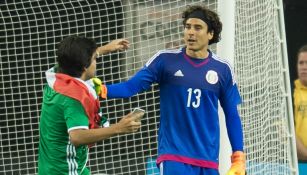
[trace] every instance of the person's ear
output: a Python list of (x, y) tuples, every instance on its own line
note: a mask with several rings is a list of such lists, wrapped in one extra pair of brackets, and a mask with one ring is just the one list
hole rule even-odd
[(208, 37), (210, 41), (213, 37), (214, 35), (214, 32), (212, 31), (210, 32), (208, 32)]

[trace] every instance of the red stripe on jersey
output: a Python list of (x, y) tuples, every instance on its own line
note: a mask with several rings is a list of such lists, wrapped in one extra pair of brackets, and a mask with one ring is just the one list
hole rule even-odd
[(193, 158), (191, 158), (183, 156), (168, 154), (163, 154), (159, 156), (157, 160), (157, 164), (159, 164), (163, 161), (167, 161), (167, 160), (171, 161), (175, 161), (184, 163), (196, 166), (207, 168), (218, 169), (218, 163), (210, 161), (197, 159)]

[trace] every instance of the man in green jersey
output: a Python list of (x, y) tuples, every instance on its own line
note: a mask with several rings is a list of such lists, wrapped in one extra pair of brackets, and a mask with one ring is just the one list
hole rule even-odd
[(143, 114), (134, 114), (130, 113), (122, 118), (119, 122), (108, 127), (100, 127), (101, 118), (98, 114), (100, 109), (98, 96), (103, 96), (103, 90), (95, 91), (95, 82), (90, 80), (95, 76), (96, 68), (96, 60), (97, 56), (117, 50), (123, 50), (128, 48), (129, 42), (123, 39), (115, 40), (106, 45), (97, 48), (93, 40), (82, 37), (72, 36), (64, 39), (59, 45), (57, 53), (57, 58), (58, 66), (50, 69), (46, 72), (46, 76), (48, 84), (44, 88), (44, 93), (40, 121), (39, 161), (38, 162), (38, 174), (43, 175), (87, 175), (91, 173), (86, 166), (88, 159), (88, 147), (98, 141), (120, 134), (135, 132), (140, 128), (141, 123), (137, 119)]

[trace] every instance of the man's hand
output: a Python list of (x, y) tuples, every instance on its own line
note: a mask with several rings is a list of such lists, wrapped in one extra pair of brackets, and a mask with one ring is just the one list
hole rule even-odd
[(145, 114), (143, 113), (136, 113), (130, 112), (130, 113), (122, 117), (122, 119), (117, 123), (115, 125), (117, 129), (116, 129), (119, 134), (130, 133), (135, 132), (139, 130), (141, 126), (141, 122), (138, 119), (142, 117)]
[(128, 40), (124, 39), (118, 39), (114, 40), (107, 44), (103, 46), (98, 47), (96, 51), (96, 53), (99, 55), (97, 56), (109, 53), (115, 51), (119, 51), (117, 50), (121, 51), (125, 50), (129, 48), (129, 44), (130, 44)]
[(92, 81), (94, 85), (94, 89), (95, 89), (97, 95), (103, 98), (106, 98), (107, 93), (107, 89), (106, 89), (105, 85), (103, 85), (101, 80), (99, 78), (95, 77), (90, 80)]
[(245, 154), (241, 151), (237, 151), (232, 154), (231, 159), (232, 164), (230, 169), (227, 173), (227, 175), (245, 175), (246, 171), (245, 168), (246, 170), (245, 162), (246, 164)]

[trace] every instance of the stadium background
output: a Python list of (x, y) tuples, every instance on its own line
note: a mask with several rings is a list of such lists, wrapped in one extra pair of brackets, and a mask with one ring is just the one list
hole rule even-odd
[[(0, 165), (0, 172), (8, 174), (35, 174), (37, 170), (37, 159), (39, 136), (38, 123), (42, 99), (42, 89), (46, 82), (44, 72), (55, 64), (56, 43), (60, 43), (64, 36), (77, 33), (81, 35), (93, 38), (98, 43), (105, 44), (106, 42), (123, 36), (123, 14), (122, 3), (118, 1), (107, 0), (100, 3), (93, 1), (75, 1), (71, 4), (51, 1), (27, 1), (17, 0), (7, 6), (1, 6), (0, 44), (1, 52), (1, 59), (0, 104), (1, 108), (0, 115), (1, 140)], [(156, 150), (155, 140), (156, 132), (156, 116), (160, 116), (156, 111), (147, 113), (148, 120), (143, 122), (142, 130), (150, 131), (119, 137), (115, 137), (99, 143), (100, 146), (92, 148), (91, 151), (99, 154), (90, 154), (89, 162), (92, 172), (109, 169), (106, 173), (115, 174), (122, 172), (132, 172), (137, 170), (140, 174), (146, 170), (146, 162), (143, 155), (155, 154)], [(151, 111), (155, 105), (149, 107), (137, 98), (144, 99), (146, 95), (146, 103), (156, 104), (152, 94), (148, 93), (129, 99), (108, 101), (103, 101), (102, 106), (107, 107), (107, 111), (102, 111), (112, 116), (122, 116), (127, 113), (133, 108), (138, 106)], [(127, 60), (119, 60), (120, 53), (105, 55), (97, 65), (98, 75), (104, 75), (104, 82), (108, 82), (112, 79), (118, 80), (120, 76), (120, 65)], [(109, 119), (112, 124), (118, 119), (114, 117)], [(113, 167), (122, 167), (116, 170), (109, 170)], [(111, 162), (110, 167), (104, 162)], [(75, 9), (69, 12), (71, 8)], [(138, 139), (142, 136), (142, 140)]]
[(284, 0), (284, 5), (286, 34), (287, 42), (288, 54), (290, 73), (290, 78), (292, 87), (293, 89), (293, 81), (297, 78), (296, 65), (296, 56), (298, 50), (302, 45), (307, 44), (307, 22), (306, 24), (307, 18), (307, 2), (304, 0)]
[[(98, 9), (107, 9), (97, 12), (100, 19), (93, 16), (85, 20), (78, 20), (79, 16), (71, 16), (71, 18), (60, 18), (61, 14), (56, 14), (60, 19), (51, 19), (69, 23), (69, 26), (64, 26), (56, 21), (49, 21), (40, 20), (47, 17), (50, 10), (55, 10), (48, 15), (56, 12), (60, 6), (56, 6), (54, 2), (47, 0), (48, 10), (40, 5), (28, 12), (22, 11), (7, 13), (1, 13), (1, 23), (6, 25), (0, 25), (0, 48), (16, 48), (11, 50), (1, 49), (0, 58), (1, 58), (0, 105), (0, 131), (1, 137), (0, 172), (6, 172), (9, 174), (15, 174), (20, 171), (23, 174), (34, 174), (37, 160), (38, 134), (38, 118), (30, 116), (39, 116), (39, 111), (42, 98), (42, 90), (45, 81), (43, 72), (49, 68), (54, 62), (55, 46), (46, 44), (47, 43), (57, 43), (62, 39), (61, 36), (77, 32), (92, 31), (93, 33), (87, 33), (87, 35), (102, 43), (123, 36), (123, 10), (119, 1), (105, 0)], [(125, 137), (117, 137), (103, 143), (103, 147), (96, 147), (91, 151), (100, 152), (100, 155), (91, 154), (91, 156), (105, 157), (103, 160), (92, 157), (90, 161), (92, 171), (96, 171), (99, 169), (111, 169), (101, 162), (114, 162), (119, 165), (109, 165), (123, 168), (119, 172), (133, 172), (136, 170), (146, 170), (146, 161), (142, 157), (147, 155), (156, 153), (155, 139), (157, 126), (155, 125), (157, 119), (153, 116), (159, 116), (158, 112), (151, 112), (147, 114), (149, 119), (142, 129), (151, 132), (145, 132)], [(307, 34), (306, 15), (306, 2), (298, 1), (285, 1), (285, 16), (288, 52), (289, 56), (290, 74), (291, 83), (296, 78), (295, 63), (296, 52), (299, 46), (306, 43)], [(108, 106), (107, 112), (114, 116), (120, 116), (127, 112), (132, 108), (138, 106), (148, 109), (148, 104), (155, 104), (149, 108), (158, 108), (157, 98), (153, 98), (158, 94), (147, 93), (140, 96), (125, 100), (119, 100), (103, 102), (102, 106)], [(104, 81), (111, 83), (115, 83), (114, 79), (119, 81), (121, 76), (121, 66), (125, 60), (115, 59), (121, 56), (117, 54), (106, 55), (103, 59), (104, 63), (98, 64), (99, 75), (104, 75)], [(29, 15), (25, 16), (21, 14), (44, 11), (49, 11), (43, 16)], [(91, 14), (85, 8), (80, 9), (75, 9), (86, 16)], [(142, 148), (133, 148), (128, 145), (139, 145), (140, 137), (142, 137)], [(24, 7), (18, 7), (18, 0), (16, 2), (17, 6), (10, 6), (7, 8), (26, 8)], [(21, 20), (30, 21), (29, 23), (13, 23)], [(77, 7), (82, 5), (82, 1), (75, 3)], [(111, 142), (121, 143), (125, 145), (115, 144), (108, 144)], [(144, 98), (149, 99), (146, 101), (138, 101)], [(32, 28), (32, 23), (34, 27), (38, 24), (45, 24)], [(66, 28), (66, 30), (56, 30), (59, 28)], [(11, 67), (18, 67), (18, 69), (8, 69)], [(47, 59), (32, 59), (34, 57)], [(136, 152), (132, 155), (126, 152)], [(33, 5), (39, 1), (32, 1)], [(155, 111), (157, 110), (147, 109), (149, 111)], [(117, 119), (111, 119), (112, 123)], [(96, 24), (95, 20), (101, 21)], [(56, 25), (49, 25), (52, 23), (56, 23)], [(8, 96), (3, 94), (13, 94)], [(110, 171), (108, 173), (118, 173)]]

